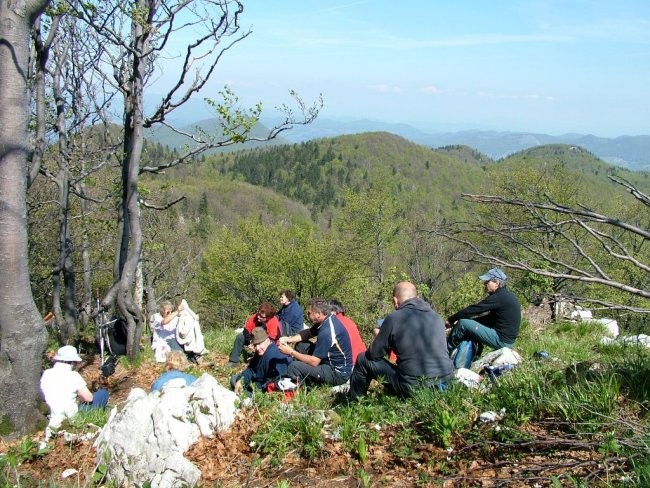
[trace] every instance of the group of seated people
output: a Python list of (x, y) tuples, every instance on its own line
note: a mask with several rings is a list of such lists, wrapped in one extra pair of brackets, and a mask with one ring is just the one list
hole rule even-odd
[(366, 394), (372, 380), (381, 380), (389, 391), (403, 398), (408, 397), (414, 388), (422, 386), (444, 390), (454, 376), (454, 364), (449, 356), (463, 340), (497, 349), (505, 347), (512, 348), (518, 335), (521, 319), (520, 305), (516, 297), (505, 285), (507, 278), (502, 270), (494, 268), (478, 278), (483, 281), (486, 298), (457, 312), (445, 320), (425, 301), (419, 297), (415, 285), (407, 281), (400, 282), (393, 288), (392, 299), (395, 310), (384, 318), (375, 330), (375, 336), (367, 349), (355, 323), (346, 315), (340, 301), (317, 298), (308, 301), (307, 318), (311, 326), (300, 326), (283, 333), (284, 310), (290, 302), (295, 311), (300, 307), (288, 289), (281, 293), (282, 308), (276, 313), (274, 305), (266, 302), (249, 318), (243, 332), (237, 336), (230, 358), (230, 365), (236, 367), (247, 344), (255, 354), (244, 371), (231, 377), (231, 383), (235, 392), (249, 395), (256, 389), (264, 389), (267, 383), (285, 375), (301, 384), (326, 384), (339, 388), (334, 391), (345, 392), (352, 401)]
[[(247, 345), (254, 355), (243, 371), (231, 376), (231, 386), (237, 394), (251, 396), (256, 389), (264, 391), (269, 383), (285, 376), (300, 384), (325, 384), (342, 388), (335, 391), (345, 392), (352, 401), (366, 394), (372, 380), (381, 380), (389, 391), (402, 398), (409, 397), (414, 388), (424, 386), (444, 390), (454, 375), (454, 365), (449, 355), (463, 340), (497, 349), (512, 348), (519, 333), (521, 318), (520, 304), (515, 296), (505, 285), (507, 278), (502, 270), (494, 268), (479, 277), (483, 281), (486, 298), (457, 312), (445, 321), (419, 296), (415, 285), (407, 281), (400, 282), (393, 288), (392, 299), (395, 310), (386, 316), (375, 331), (375, 337), (367, 348), (354, 321), (348, 317), (340, 301), (317, 298), (309, 299), (306, 315), (311, 326), (304, 324), (302, 309), (289, 289), (280, 293), (281, 308), (278, 312), (270, 302), (263, 302), (247, 321), (242, 333), (236, 337), (229, 364), (236, 367)], [(54, 429), (80, 409), (104, 408), (109, 400), (106, 389), (91, 393), (82, 377), (73, 367), (82, 361), (74, 346), (68, 345), (60, 348), (54, 357), (55, 365), (44, 372), (41, 378), (41, 391), (51, 411), (49, 428)], [(174, 325), (186, 312), (188, 317), (194, 316), (184, 300), (175, 310), (170, 302), (162, 302), (159, 316), (155, 316), (153, 350), (164, 351), (165, 371), (152, 385), (152, 391), (159, 391), (166, 382), (181, 378), (188, 386), (197, 378), (184, 372), (188, 365), (188, 352), (179, 341)], [(192, 351), (205, 352), (201, 336), (191, 338)]]

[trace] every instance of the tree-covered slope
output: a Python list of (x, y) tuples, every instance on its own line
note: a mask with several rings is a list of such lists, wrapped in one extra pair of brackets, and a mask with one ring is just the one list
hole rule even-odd
[(483, 170), (477, 163), (478, 158), (475, 154), (462, 160), (447, 149), (433, 150), (410, 142), (398, 136), (381, 132), (352, 135), (306, 142), (294, 145), (240, 152), (226, 156), (222, 161), (224, 174), (240, 177), (253, 184), (272, 188), (276, 191), (320, 210), (340, 204), (341, 190), (345, 188), (359, 189), (372, 187), (379, 191), (385, 191), (402, 198), (411, 205), (418, 207), (437, 206), (450, 214), (462, 191), (480, 186)]

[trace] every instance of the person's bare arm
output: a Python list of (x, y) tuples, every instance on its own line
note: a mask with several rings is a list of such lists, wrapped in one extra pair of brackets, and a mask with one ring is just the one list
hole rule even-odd
[(92, 402), (93, 398), (93, 395), (87, 387), (88, 386), (83, 386), (77, 390), (77, 397), (82, 401), (87, 403)]

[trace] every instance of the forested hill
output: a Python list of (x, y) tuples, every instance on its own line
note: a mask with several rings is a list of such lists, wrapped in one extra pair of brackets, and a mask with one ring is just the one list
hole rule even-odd
[(481, 165), (492, 160), (469, 148), (458, 147), (434, 150), (417, 145), (390, 133), (379, 132), (343, 136), (306, 142), (293, 145), (239, 152), (227, 155), (224, 171), (243, 178), (253, 184), (268, 187), (291, 198), (311, 206), (318, 211), (340, 204), (342, 188), (371, 188), (380, 192), (408, 195), (408, 201), (417, 206), (437, 206), (449, 213), (462, 191), (479, 187), (484, 170)]
[(312, 208), (312, 214), (340, 205), (343, 188), (358, 190), (368, 188), (397, 196), (414, 210), (440, 212), (443, 217), (456, 217), (461, 206), (460, 193), (478, 193), (490, 189), (489, 180), (498, 174), (528, 167), (551, 171), (560, 167), (576, 173), (589, 188), (611, 189), (611, 183), (607, 178), (608, 172), (615, 172), (644, 188), (648, 187), (648, 173), (634, 172), (611, 166), (584, 149), (566, 145), (540, 146), (517, 153), (497, 162), (475, 150), (465, 146), (451, 146), (433, 149), (418, 145), (393, 134), (382, 131), (321, 139), (295, 144), (235, 152), (215, 157), (221, 174), (243, 179), (251, 184), (266, 187)]
[(578, 146), (559, 144), (550, 144), (524, 150), (511, 155), (504, 159), (497, 162), (504, 172), (523, 167), (563, 167), (572, 172), (594, 191), (598, 191), (606, 185), (612, 185), (606, 176), (609, 174), (615, 174), (624, 179), (643, 191), (648, 191), (650, 187), (650, 173), (646, 171), (635, 171), (611, 165), (585, 149)]

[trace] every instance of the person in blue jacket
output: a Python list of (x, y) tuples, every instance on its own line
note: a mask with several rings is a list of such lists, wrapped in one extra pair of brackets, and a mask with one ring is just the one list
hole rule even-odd
[(251, 360), (247, 368), (241, 373), (232, 376), (230, 381), (235, 393), (239, 395), (242, 393), (250, 397), (256, 389), (264, 391), (267, 383), (274, 380), (287, 373), (287, 369), (292, 360), (290, 357), (280, 352), (275, 342), (271, 341), (266, 330), (262, 327), (255, 327), (252, 332), (252, 338), (251, 343), (254, 349), (255, 355)]
[(304, 314), (300, 305), (295, 299), (295, 295), (291, 290), (285, 289), (280, 292), (279, 299), (281, 306), (277, 316), (281, 323), (283, 335), (290, 336), (298, 333), (305, 328), (304, 325)]
[(167, 353), (165, 365), (165, 372), (160, 375), (152, 384), (151, 391), (161, 391), (164, 385), (170, 381), (170, 380), (180, 378), (184, 380), (187, 386), (191, 385), (197, 378), (190, 374), (184, 371), (189, 367), (189, 363), (185, 354), (183, 351), (172, 351)]

